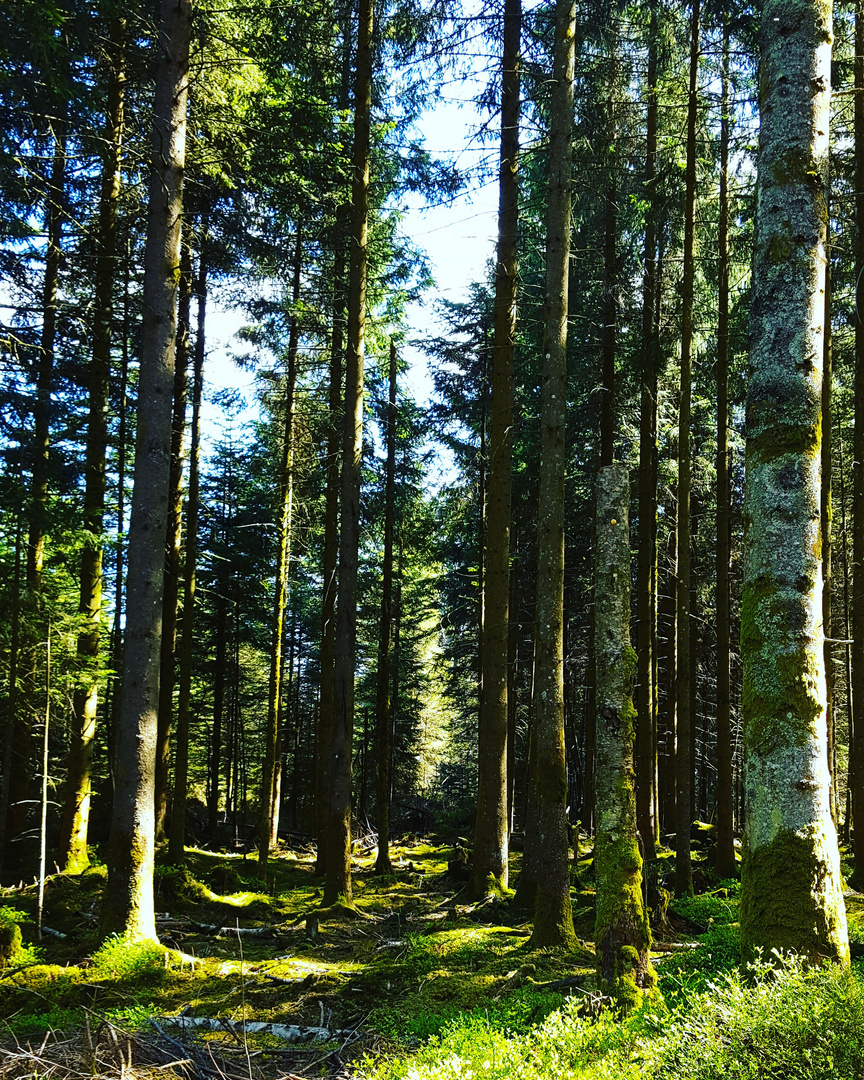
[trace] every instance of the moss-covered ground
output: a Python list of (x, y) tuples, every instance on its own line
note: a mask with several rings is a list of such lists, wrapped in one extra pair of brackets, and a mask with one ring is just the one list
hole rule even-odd
[[(555, 1013), (592, 1013), (596, 1004), (593, 939), (595, 907), (590, 853), (573, 866), (572, 899), (578, 946), (572, 951), (530, 949), (530, 914), (495, 896), (478, 905), (462, 902), (459, 885), (447, 876), (452, 847), (436, 841), (407, 838), (393, 846), (394, 874), (383, 878), (374, 874), (375, 851), (357, 850), (354, 863), (355, 913), (320, 912), (322, 891), (311, 849), (284, 849), (272, 860), (266, 886), (257, 878), (257, 863), (242, 856), (190, 849), (184, 871), (160, 865), (155, 881), (161, 948), (98, 941), (98, 913), (106, 871), (98, 866), (78, 876), (55, 875), (46, 883), (43, 940), (35, 942), (35, 885), (0, 891), (0, 921), (20, 923), (25, 947), (0, 970), (0, 1042), (9, 1047), (35, 1047), (45, 1038), (89, 1039), (93, 1027), (145, 1034), (169, 1050), (194, 1044), (215, 1049), (224, 1076), (339, 1076), (362, 1061), (408, 1061), (434, 1038), (475, 1024), (506, 1036), (525, 1037)], [(663, 885), (669, 852), (648, 874), (648, 900), (656, 945), (652, 955), (665, 999), (673, 1006), (706, 989), (738, 964), (737, 882), (713, 882), (707, 872), (701, 875), (702, 894), (670, 905)], [(229, 1024), (241, 1020), (324, 1028), (334, 1034), (330, 1041), (288, 1044), (271, 1032), (242, 1033)], [(227, 1020), (224, 1031), (181, 1031), (168, 1019), (179, 1015)], [(848, 902), (851, 940), (864, 942), (864, 896)], [(208, 1074), (204, 1066), (166, 1067), (170, 1052), (157, 1071), (160, 1076)], [(238, 930), (265, 930), (266, 936), (238, 934)]]

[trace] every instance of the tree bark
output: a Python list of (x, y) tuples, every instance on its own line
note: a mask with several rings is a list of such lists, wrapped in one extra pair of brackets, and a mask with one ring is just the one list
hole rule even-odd
[(656, 3), (652, 3), (650, 20), (647, 94), (647, 122), (644, 194), (647, 200), (642, 301), (642, 353), (639, 455), (639, 498), (637, 585), (638, 646), (636, 700), (636, 745), (638, 774), (636, 791), (638, 824), (645, 860), (656, 857), (655, 787), (656, 756), (653, 660), (656, 643), (656, 607), (655, 582), (657, 513), (654, 459), (656, 453), (657, 343), (654, 331), (654, 298), (656, 286), (656, 249), (655, 200), (657, 136), (657, 20)]
[(181, 250), (177, 334), (175, 349), (171, 451), (169, 475), (168, 514), (165, 543), (165, 562), (163, 582), (163, 600), (155, 781), (155, 834), (158, 840), (164, 837), (168, 811), (171, 743), (173, 724), (176, 645), (182, 559), (183, 451), (185, 437), (191, 313), (192, 282), (191, 229), (187, 221), (184, 225)]
[(84, 527), (88, 535), (81, 557), (79, 611), (86, 619), (86, 628), (77, 637), (77, 656), (82, 668), (74, 694), (64, 803), (58, 849), (58, 862), (66, 873), (79, 873), (89, 865), (87, 842), (89, 822), (93, 749), (96, 730), (99, 680), (98, 662), (102, 620), (102, 538), (106, 483), (107, 419), (111, 364), (113, 289), (115, 279), (117, 215), (120, 192), (125, 80), (125, 18), (112, 19), (107, 96), (107, 118), (102, 165), (94, 306), (93, 353), (90, 377), (85, 466)]
[(485, 581), (478, 761), (478, 788), (471, 891), (476, 898), (486, 893), (490, 874), (499, 887), (508, 887), (507, 751), (511, 496), (514, 355), (516, 326), (519, 132), (520, 102), (521, 0), (506, 0), (503, 31), (498, 229), (496, 265), (489, 428), (487, 506), (485, 533)]
[(700, 0), (692, 0), (689, 87), (688, 98), (681, 334), (681, 360), (678, 438), (677, 575), (677, 655), (676, 688), (677, 719), (676, 774), (677, 782), (675, 888), (677, 895), (691, 894), (693, 888), (690, 841), (693, 764), (691, 749), (691, 727), (694, 721), (691, 711), (691, 687), (692, 671), (690, 598), (691, 537), (690, 516), (691, 467), (690, 439), (693, 323), (695, 270), (696, 140), (698, 97), (697, 83), (699, 60)]
[[(184, 862), (193, 664), (193, 637), (198, 541), (200, 483), (201, 406), (203, 395), (203, 371), (205, 355), (205, 330), (207, 287), (207, 214), (201, 220), (201, 246), (197, 279), (194, 284), (194, 291), (197, 296), (197, 329), (193, 365), (192, 411), (184, 568), (184, 592), (179, 654), (179, 677), (173, 797), (168, 851), (169, 863), (176, 866)], [(215, 791), (218, 797), (218, 771)]]
[(386, 444), (387, 449), (384, 534), (384, 549), (382, 567), (382, 590), (379, 631), (376, 709), (378, 763), (377, 768), (376, 821), (378, 832), (378, 850), (374, 872), (381, 874), (392, 873), (392, 866), (389, 854), (390, 811), (393, 741), (393, 720), (391, 708), (392, 601), (393, 585), (393, 549), (395, 514), (395, 479), (397, 402), (397, 354), (395, 341), (390, 339), (389, 392)]
[(734, 849), (732, 743), (730, 685), (730, 594), (729, 589), (730, 525), (729, 504), (730, 496), (728, 439), (729, 405), (728, 399), (729, 299), (728, 223), (729, 219), (728, 174), (729, 143), (732, 124), (729, 101), (730, 37), (727, 20), (723, 30), (722, 61), (718, 244), (718, 305), (716, 381), (717, 393), (716, 488), (716, 637), (717, 644), (716, 717), (717, 792), (716, 798), (717, 849), (715, 869), (721, 879), (738, 876)]
[(533, 703), (536, 752), (536, 818), (540, 841), (532, 945), (572, 947), (575, 942), (569, 886), (569, 833), (566, 812), (567, 787), (564, 736), (563, 641), (564, 546), (564, 486), (566, 465), (567, 335), (569, 276), (573, 103), (573, 85), (575, 62), (575, 0), (556, 0), (554, 64), (550, 105), (549, 187), (546, 244), (546, 296), (544, 310), (544, 355), (541, 380), (541, 458), (538, 518), (537, 621), (536, 677)]
[(191, 10), (190, 0), (161, 0), (152, 140), (152, 157), (145, 256), (143, 310), (133, 503), (129, 534), (129, 562), (121, 712), (116, 739), (116, 770), (114, 804), (108, 860), (109, 869), (102, 911), (101, 933), (124, 933), (130, 937), (156, 939), (153, 895), (155, 748), (158, 705), (165, 532), (167, 525), (173, 376), (188, 81)]
[(365, 340), (372, 69), (372, 43), (374, 19), (372, 0), (360, 0), (354, 95), (354, 142), (352, 158), (352, 199), (344, 423), (341, 490), (340, 537), (334, 668), (335, 704), (330, 734), (326, 874), (323, 902), (326, 907), (341, 899), (351, 904), (351, 778), (356, 652), (356, 594), (359, 542)]
[(849, 768), (852, 821), (851, 837), (855, 866), (850, 884), (859, 890), (864, 882), (864, 4), (855, 0), (855, 82), (854, 113), (855, 151), (855, 322), (854, 431), (852, 476), (853, 498), (853, 568), (851, 613), (853, 730), (851, 735)]
[(743, 702), (746, 760), (746, 817), (743, 849), (741, 927), (744, 956), (758, 950), (793, 950), (816, 965), (831, 957), (848, 964), (849, 952), (837, 839), (830, 809), (821, 613), (820, 446), (826, 227), (825, 187), (829, 132), (832, 15), (830, 6), (803, 0), (790, 7), (788, 0), (766, 0), (760, 32), (760, 125), (750, 358), (751, 376), (746, 405), (746, 457), (744, 574), (741, 629), (744, 670)]
[(259, 815), (259, 875), (265, 879), (270, 848), (278, 829), (278, 800), (275, 796), (279, 785), (280, 745), (280, 716), (282, 696), (284, 625), (288, 588), (288, 574), (291, 555), (293, 502), (295, 390), (300, 327), (299, 309), (303, 250), (299, 220), (296, 227), (293, 274), (291, 328), (289, 334), (285, 391), (283, 439), (279, 489), (277, 562), (274, 589), (267, 720)]
[(595, 931), (599, 988), (628, 1010), (637, 1003), (643, 990), (654, 986), (655, 979), (649, 963), (650, 931), (642, 896), (642, 859), (637, 841), (633, 757), (635, 711), (630, 697), (637, 658), (629, 637), (630, 600), (629, 479), (626, 465), (601, 467), (597, 485), (595, 592), (597, 714), (595, 871), (597, 887), (597, 911)]

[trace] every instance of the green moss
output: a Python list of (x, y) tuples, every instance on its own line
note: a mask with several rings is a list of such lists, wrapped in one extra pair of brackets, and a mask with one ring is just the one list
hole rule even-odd
[(751, 659), (745, 664), (742, 701), (749, 746), (761, 756), (780, 746), (803, 745), (809, 740), (809, 729), (822, 710), (818, 687), (821, 660), (814, 646), (796, 641), (791, 649), (782, 646), (789, 641), (790, 621), (800, 614), (800, 594), (789, 597), (772, 581), (764, 577), (744, 584), (741, 612), (741, 634), (742, 652)]
[(794, 952), (817, 964), (829, 959), (849, 963), (849, 953), (842, 896), (830, 878), (831, 869), (823, 838), (814, 834), (809, 836), (787, 829), (780, 830), (771, 842), (752, 851), (745, 847), (743, 864), (740, 915), (743, 959), (749, 962), (760, 950), (769, 955), (773, 950), (783, 953)]

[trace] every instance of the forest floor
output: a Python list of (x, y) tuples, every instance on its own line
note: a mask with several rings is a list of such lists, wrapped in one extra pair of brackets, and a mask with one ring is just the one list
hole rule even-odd
[[(189, 848), (185, 872), (159, 865), (156, 877), (157, 927), (166, 949), (111, 940), (99, 947), (96, 924), (106, 870), (97, 866), (78, 876), (54, 875), (46, 881), (42, 943), (35, 947), (36, 886), (0, 890), (0, 926), (20, 922), (25, 948), (0, 971), (0, 1077), (198, 1077), (216, 1080), (335, 1077), (374, 1072), (382, 1061), (410, 1061), (415, 1052), (459, 1025), (478, 1023), (518, 1038), (561, 1010), (588, 1015), (596, 1012), (593, 945), (594, 895), (590, 850), (573, 867), (574, 922), (580, 943), (574, 952), (530, 948), (530, 914), (497, 896), (469, 905), (447, 871), (454, 847), (433, 840), (406, 838), (393, 846), (394, 873), (386, 878), (374, 874), (375, 849), (354, 848), (355, 912), (320, 912), (321, 889), (311, 849), (281, 847), (263, 890), (253, 858)], [(737, 967), (737, 881), (715, 882), (701, 867), (696, 874), (702, 894), (670, 904), (662, 881), (672, 852), (665, 852), (648, 874), (655, 948), (652, 957), (667, 1005), (686, 1000)], [(847, 897), (852, 940), (864, 941), (864, 895)]]

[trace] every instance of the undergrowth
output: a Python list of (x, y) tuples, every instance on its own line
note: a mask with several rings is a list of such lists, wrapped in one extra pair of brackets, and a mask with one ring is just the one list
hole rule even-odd
[(572, 1000), (532, 1032), (510, 1037), (489, 1018), (475, 1015), (455, 1019), (440, 1035), (433, 1037), (415, 1054), (366, 1061), (360, 1073), (364, 1080), (544, 1080), (550, 1077), (595, 1080), (641, 1080), (646, 1076), (665, 1080), (860, 1080), (864, 1066), (864, 981), (859, 973), (835, 968), (808, 972), (795, 959), (786, 959), (778, 970), (766, 964), (750, 970), (744, 978), (732, 971), (673, 1010), (661, 1010), (651, 1003), (624, 1020), (607, 1009), (596, 1018), (585, 1017), (581, 1001)]

